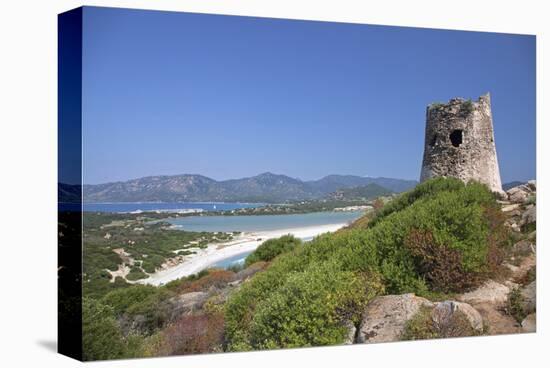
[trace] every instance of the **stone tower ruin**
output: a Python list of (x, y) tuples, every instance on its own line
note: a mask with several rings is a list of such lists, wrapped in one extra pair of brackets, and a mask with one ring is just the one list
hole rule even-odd
[(471, 181), (477, 181), (487, 185), (493, 192), (503, 193), (502, 188), (495, 146), (490, 99), (490, 95), (486, 94), (475, 101), (454, 98), (445, 104), (436, 103), (427, 106), (424, 153), (420, 181), (439, 176), (454, 177), (466, 182)]

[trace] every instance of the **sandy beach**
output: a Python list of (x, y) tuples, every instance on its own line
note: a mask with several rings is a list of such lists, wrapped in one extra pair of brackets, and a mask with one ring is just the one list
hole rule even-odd
[(149, 277), (138, 281), (143, 284), (160, 285), (165, 284), (173, 280), (194, 274), (213, 265), (222, 260), (241, 254), (253, 251), (263, 242), (269, 239), (276, 238), (287, 234), (291, 234), (298, 238), (307, 239), (328, 232), (333, 232), (347, 225), (346, 223), (294, 228), (259, 232), (246, 232), (238, 236), (229, 242), (210, 244), (207, 248), (198, 250), (195, 254), (186, 256), (186, 259), (180, 264), (170, 268), (156, 272)]

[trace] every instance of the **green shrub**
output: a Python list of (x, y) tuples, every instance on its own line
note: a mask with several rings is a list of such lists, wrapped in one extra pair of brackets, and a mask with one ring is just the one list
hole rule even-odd
[(130, 281), (135, 281), (140, 279), (147, 278), (147, 274), (144, 273), (140, 268), (136, 266), (132, 266), (127, 276), (126, 274), (126, 279)]
[(445, 245), (440, 245), (435, 242), (430, 231), (421, 231), (412, 228), (405, 239), (404, 244), (413, 257), (415, 262), (415, 268), (418, 274), (424, 277), (432, 290), (439, 292), (450, 292), (454, 290), (461, 290), (470, 288), (479, 282), (479, 276), (477, 273), (467, 272), (463, 266), (462, 255), (458, 250), (452, 249)]
[(521, 232), (525, 234), (528, 234), (536, 230), (536, 222), (530, 222), (532, 223), (528, 223), (521, 226)]
[(126, 346), (115, 319), (113, 308), (105, 305), (94, 299), (86, 298), (82, 298), (82, 329), (83, 359), (87, 361), (92, 360), (100, 360), (122, 358), (126, 352)]
[(417, 200), (421, 198), (432, 196), (445, 191), (456, 191), (461, 190), (464, 186), (463, 182), (455, 178), (450, 178), (436, 177), (436, 178), (423, 182), (410, 191), (403, 193), (393, 200), (389, 202), (377, 212), (376, 216), (371, 220), (369, 225), (372, 227), (383, 218), (386, 217), (392, 213), (397, 212), (409, 206)]
[(115, 290), (128, 287), (130, 284), (126, 282), (126, 280), (119, 276), (114, 279), (114, 283), (110, 281), (110, 277), (108, 278), (98, 278), (94, 280), (93, 279), (89, 281), (87, 280), (83, 281), (83, 295), (92, 298), (99, 299), (109, 292)]
[(256, 349), (266, 349), (278, 347), (287, 348), (302, 346), (316, 346), (338, 344), (344, 341), (348, 333), (346, 326), (347, 321), (353, 323), (358, 321), (359, 313), (370, 299), (379, 292), (380, 286), (375, 280), (368, 280), (348, 271), (341, 271), (336, 263), (330, 262), (319, 264), (312, 264), (306, 272), (292, 274), (287, 280), (283, 286), (258, 305), (251, 326), (251, 344)]
[(164, 257), (160, 255), (153, 254), (148, 256), (142, 260), (142, 267), (145, 272), (150, 273), (154, 273), (158, 267), (160, 267), (165, 261), (165, 257)]
[[(347, 323), (357, 323), (367, 302), (381, 291), (382, 287), (378, 277), (374, 274), (366, 275), (342, 270), (338, 261), (327, 261), (320, 263), (312, 263), (304, 272), (291, 272), (279, 287), (270, 286), (272, 290), (263, 297), (255, 300), (257, 304), (253, 306), (253, 314), (244, 314), (244, 320), (236, 321), (234, 312), (241, 308), (246, 308), (241, 298), (233, 299), (227, 309), (226, 331), (231, 341), (230, 350), (268, 349), (278, 347), (288, 348), (292, 347), (328, 345), (342, 343), (347, 335)], [(260, 288), (253, 286), (243, 293), (262, 292)], [(241, 330), (243, 321), (246, 328)], [(260, 273), (253, 281), (262, 276)]]
[(275, 239), (270, 239), (264, 242), (249, 255), (247, 257), (245, 261), (245, 268), (252, 264), (259, 261), (263, 261), (268, 262), (272, 260), (277, 256), (283, 253), (288, 252), (292, 250), (297, 246), (301, 245), (301, 240), (289, 234)]
[(431, 309), (423, 306), (412, 319), (407, 322), (405, 329), (400, 340), (416, 340), (440, 338), (461, 337), (480, 335), (473, 329), (467, 317), (462, 312), (456, 312), (451, 315), (450, 318), (436, 319), (433, 318)]
[[(408, 195), (406, 201), (413, 197), (418, 198), (409, 205), (398, 211), (393, 211), (378, 221), (377, 225), (370, 227), (367, 236), (367, 242), (376, 244), (379, 259), (383, 260), (381, 266), (381, 271), (385, 279), (387, 288), (390, 293), (414, 292), (422, 295), (426, 288), (423, 284), (436, 291), (461, 291), (476, 284), (489, 270), (489, 244), (488, 240), (490, 225), (485, 213), (485, 207), (495, 205), (493, 194), (484, 186), (476, 183), (464, 184), (447, 179), (450, 185), (436, 185), (450, 190), (425, 191), (423, 196)], [(423, 248), (407, 246), (406, 242), (414, 231), (430, 234), (430, 244), (423, 244)], [(453, 278), (446, 280), (436, 279), (432, 276), (454, 273)], [(444, 262), (445, 255), (453, 255), (456, 262)], [(456, 283), (458, 275), (465, 277), (465, 284)], [(437, 263), (432, 259), (434, 255), (439, 257)], [(435, 184), (444, 183), (439, 179), (435, 179)], [(433, 182), (427, 181), (427, 186), (433, 186)], [(446, 267), (457, 267), (454, 271)], [(416, 188), (412, 193), (419, 192)]]
[(191, 282), (199, 280), (209, 275), (213, 270), (211, 269), (204, 269), (197, 273), (179, 279), (173, 280), (165, 284), (162, 288), (169, 291), (174, 292), (178, 292), (187, 284)]
[(519, 288), (515, 288), (509, 293), (506, 308), (506, 312), (513, 317), (517, 322), (521, 323), (527, 315), (523, 306), (524, 304), (524, 298)]
[(143, 316), (145, 321), (143, 327), (146, 333), (151, 333), (165, 324), (168, 318), (167, 311), (162, 308), (162, 302), (174, 295), (174, 293), (165, 288), (159, 288), (147, 285), (139, 285), (135, 284), (127, 288), (115, 290), (110, 292), (103, 297), (101, 301), (105, 304), (111, 306), (116, 317), (126, 315), (130, 317)]
[(405, 328), (401, 337), (401, 340), (418, 340), (438, 338), (439, 337), (437, 333), (434, 328), (431, 317), (431, 309), (426, 307), (421, 307), (421, 309), (406, 323)]

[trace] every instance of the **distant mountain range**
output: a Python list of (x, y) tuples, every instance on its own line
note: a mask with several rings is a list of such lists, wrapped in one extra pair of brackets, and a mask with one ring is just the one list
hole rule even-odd
[(520, 185), (525, 184), (525, 182), (519, 181), (513, 181), (511, 182), (502, 184), (502, 187), (504, 191), (506, 191), (510, 189)]
[[(187, 174), (168, 176), (152, 176), (120, 182), (83, 186), (83, 196), (85, 202), (145, 202), (149, 201), (170, 202), (196, 202), (200, 201), (223, 202), (257, 202), (274, 203), (299, 200), (322, 198), (338, 190), (376, 184), (386, 190), (393, 192), (402, 192), (414, 187), (419, 182), (412, 180), (364, 177), (349, 175), (330, 175), (318, 180), (307, 181), (267, 172), (253, 177), (219, 181), (200, 175)], [(78, 189), (71, 185), (60, 184), (59, 195), (62, 202), (72, 202), (78, 193)]]

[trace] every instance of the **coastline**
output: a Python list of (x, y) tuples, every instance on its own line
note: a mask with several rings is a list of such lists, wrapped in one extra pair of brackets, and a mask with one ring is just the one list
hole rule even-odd
[(269, 231), (247, 232), (243, 233), (229, 242), (209, 244), (205, 249), (200, 249), (194, 254), (186, 256), (183, 262), (175, 266), (155, 272), (145, 279), (138, 280), (137, 283), (159, 286), (167, 283), (171, 281), (197, 273), (225, 259), (255, 250), (260, 244), (269, 239), (277, 238), (287, 234), (291, 234), (298, 238), (305, 239), (317, 236), (324, 233), (333, 232), (349, 224), (347, 223), (337, 223), (339, 224), (320, 225), (295, 228), (289, 228)]

